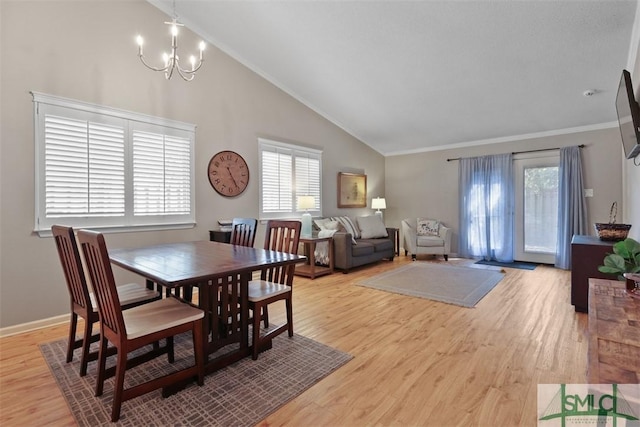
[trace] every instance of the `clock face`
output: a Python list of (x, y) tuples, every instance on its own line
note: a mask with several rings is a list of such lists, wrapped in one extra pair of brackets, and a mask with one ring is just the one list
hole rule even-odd
[(247, 187), (249, 180), (249, 170), (245, 161), (242, 156), (232, 151), (221, 151), (213, 156), (210, 161), (208, 167), (208, 178), (213, 188), (221, 195), (227, 197), (233, 197), (242, 193)]

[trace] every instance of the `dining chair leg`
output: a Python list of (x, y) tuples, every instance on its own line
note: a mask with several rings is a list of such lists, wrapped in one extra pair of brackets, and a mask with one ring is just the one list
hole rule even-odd
[(259, 341), (260, 335), (260, 326), (261, 320), (259, 314), (262, 310), (263, 307), (257, 304), (254, 308), (253, 324), (252, 339), (252, 344), (253, 348), (252, 359), (257, 360), (259, 352), (260, 345)]
[(260, 312), (262, 313), (262, 318), (264, 325), (265, 329), (269, 327), (269, 322), (268, 307), (265, 305)]
[(113, 422), (117, 422), (120, 416), (124, 387), (124, 381), (127, 362), (127, 352), (119, 349), (117, 356), (116, 369), (113, 404), (111, 420)]
[(288, 329), (288, 333), (289, 337), (293, 337), (293, 331), (292, 310), (292, 300), (289, 298), (285, 300), (287, 317)]
[(86, 376), (89, 359), (89, 351), (91, 343), (91, 339), (93, 327), (93, 323), (89, 321), (85, 321), (85, 325), (84, 334), (82, 345), (82, 353), (81, 358), (80, 377)]
[(101, 336), (99, 342), (100, 342), (98, 360), (98, 372), (96, 382), (96, 386), (95, 397), (103, 395), (103, 389), (105, 377), (105, 369), (107, 354), (107, 339)]
[(69, 334), (66, 363), (70, 363), (73, 359), (73, 355), (75, 346), (77, 321), (77, 315), (74, 311), (71, 314)]

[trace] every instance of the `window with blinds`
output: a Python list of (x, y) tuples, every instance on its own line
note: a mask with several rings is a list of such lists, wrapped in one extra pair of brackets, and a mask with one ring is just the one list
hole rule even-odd
[(287, 218), (300, 216), (302, 212), (296, 208), (298, 196), (309, 195), (314, 196), (315, 202), (315, 208), (308, 211), (313, 215), (321, 215), (322, 209), (321, 191), (322, 175), (322, 152), (314, 149), (259, 138), (260, 166), (260, 210), (261, 218)]
[(192, 185), (193, 179), (193, 150), (196, 126), (33, 92), (35, 112), (36, 172), (36, 204), (35, 229), (42, 235), (49, 235), (51, 225), (58, 223), (80, 227), (123, 229), (133, 228), (171, 228), (193, 226), (195, 219)]

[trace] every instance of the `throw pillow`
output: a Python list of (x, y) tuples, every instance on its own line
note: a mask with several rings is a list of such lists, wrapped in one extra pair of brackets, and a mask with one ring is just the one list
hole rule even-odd
[(314, 220), (314, 222), (319, 229), (322, 230), (338, 230), (339, 226), (339, 225), (338, 221), (334, 221), (329, 218), (326, 218), (322, 219), (318, 219)]
[(432, 235), (433, 236), (439, 236), (439, 231), (440, 223), (439, 221), (425, 218), (417, 218), (417, 235), (424, 236)]
[(380, 216), (376, 215), (371, 215), (369, 216), (361, 216), (356, 218), (357, 223), (361, 233), (361, 238), (365, 239), (374, 238), (378, 238), (389, 237), (385, 226)]
[(360, 234), (358, 229), (350, 218), (346, 216), (340, 217), (332, 217), (331, 219), (339, 222), (345, 230), (345, 232), (351, 234), (352, 238), (353, 244), (357, 244), (356, 239), (360, 238)]

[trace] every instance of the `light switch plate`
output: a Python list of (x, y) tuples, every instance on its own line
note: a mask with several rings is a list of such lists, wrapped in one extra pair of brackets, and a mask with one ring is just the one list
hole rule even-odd
[(584, 189), (584, 197), (593, 197), (593, 189)]

